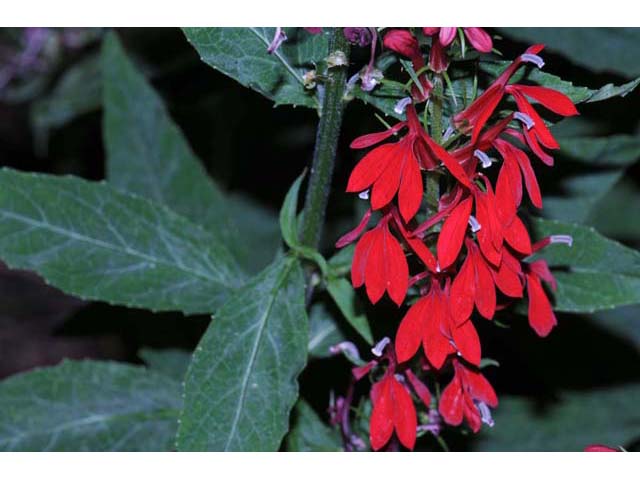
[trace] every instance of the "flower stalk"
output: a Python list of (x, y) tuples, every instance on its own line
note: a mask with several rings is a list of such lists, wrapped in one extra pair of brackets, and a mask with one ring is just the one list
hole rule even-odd
[[(328, 69), (320, 118), (317, 130), (313, 160), (306, 197), (304, 209), (304, 217), (300, 234), (301, 244), (313, 248), (317, 248), (320, 242), (335, 160), (336, 153), (340, 132), (344, 107), (343, 99), (347, 80), (347, 65), (334, 66)], [(344, 36), (342, 28), (331, 28), (329, 43), (329, 55), (338, 51), (343, 52), (348, 60), (349, 50), (349, 44)]]

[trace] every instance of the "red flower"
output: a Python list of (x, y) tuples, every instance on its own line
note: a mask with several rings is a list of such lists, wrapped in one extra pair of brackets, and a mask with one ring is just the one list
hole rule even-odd
[[(487, 53), (491, 51), (493, 47), (491, 37), (484, 29), (476, 27), (463, 27), (463, 31), (470, 44), (477, 50), (484, 53)], [(423, 32), (425, 35), (432, 36), (438, 35), (437, 40), (444, 46), (450, 45), (453, 41), (457, 31), (457, 27), (423, 27)]]
[(454, 372), (454, 377), (450, 384), (445, 388), (440, 399), (439, 412), (446, 423), (455, 426), (460, 425), (464, 418), (474, 432), (479, 431), (483, 421), (489, 425), (493, 424), (488, 407), (497, 407), (498, 400), (494, 390), (486, 379), (479, 371), (470, 369), (457, 360), (453, 360)]
[(492, 319), (496, 309), (496, 296), (494, 280), (489, 266), (473, 241), (469, 237), (466, 241), (467, 251), (467, 256), (453, 282), (451, 290), (451, 313), (456, 324), (460, 325), (469, 319), (475, 305), (479, 313), (486, 319)]
[(513, 62), (505, 70), (494, 82), (490, 87), (486, 90), (468, 107), (463, 111), (454, 116), (454, 123), (456, 127), (472, 130), (472, 138), (471, 143), (474, 145), (482, 129), (504, 96), (507, 83), (511, 77), (519, 68), (524, 62), (535, 62), (539, 67), (543, 65), (542, 59), (536, 55), (545, 47), (542, 45), (534, 45), (528, 49)]
[[(410, 59), (412, 63), (414, 71), (417, 72), (422, 69), (425, 65), (418, 41), (408, 30), (394, 29), (386, 32), (383, 42), (385, 47), (398, 53)], [(416, 85), (412, 86), (412, 96), (415, 101), (419, 103), (424, 101), (428, 98), (433, 86), (425, 75), (421, 75), (419, 79), (421, 88)]]
[(415, 216), (422, 200), (423, 186), (420, 168), (433, 169), (443, 162), (452, 174), (463, 184), (470, 185), (468, 178), (457, 160), (427, 135), (420, 123), (413, 105), (408, 105), (407, 110), (407, 121), (399, 123), (386, 131), (362, 136), (352, 141), (351, 148), (357, 149), (367, 148), (388, 138), (406, 126), (409, 132), (398, 142), (380, 145), (369, 152), (354, 169), (349, 179), (347, 187), (347, 192), (361, 192), (373, 186), (371, 194), (371, 208), (377, 210), (387, 206), (397, 193), (400, 212), (404, 220), (408, 222)]
[(431, 290), (410, 308), (401, 322), (397, 333), (395, 346), (398, 362), (404, 362), (412, 358), (422, 344), (426, 356), (429, 361), (436, 369), (440, 369), (449, 355), (458, 353), (473, 364), (479, 364), (481, 355), (479, 338), (473, 324), (469, 321), (456, 325), (451, 316), (448, 290), (443, 291), (437, 281), (432, 281)]
[(413, 449), (415, 444), (417, 424), (416, 411), (411, 396), (405, 387), (395, 377), (391, 368), (380, 381), (373, 385), (371, 392), (373, 408), (370, 420), (370, 437), (371, 445), (374, 450), (379, 450), (387, 444), (395, 430), (400, 443), (409, 449)]
[(379, 221), (378, 225), (363, 235), (356, 245), (352, 263), (351, 275), (352, 283), (355, 288), (365, 285), (368, 297), (373, 304), (377, 303), (386, 291), (391, 299), (399, 306), (404, 300), (408, 287), (408, 267), (404, 252), (399, 242), (390, 232), (388, 226), (389, 218), (388, 216)]

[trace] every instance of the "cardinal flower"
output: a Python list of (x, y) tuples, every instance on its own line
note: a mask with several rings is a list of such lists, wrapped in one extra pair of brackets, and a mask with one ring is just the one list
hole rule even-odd
[[(412, 63), (414, 71), (419, 72), (425, 65), (418, 41), (408, 30), (394, 29), (386, 32), (383, 42), (385, 47), (398, 53), (410, 59)], [(419, 103), (427, 100), (433, 87), (425, 75), (420, 75), (420, 86), (413, 85), (412, 90), (412, 96), (415, 101)]]
[[(466, 38), (473, 47), (480, 52), (485, 53), (491, 52), (493, 46), (491, 37), (484, 29), (476, 27), (463, 27), (463, 31)], [(423, 27), (423, 34), (430, 36), (437, 36), (437, 40), (445, 47), (452, 43), (457, 33), (457, 27)]]
[(396, 337), (395, 349), (398, 361), (403, 362), (413, 358), (422, 343), (426, 356), (429, 361), (436, 369), (440, 369), (449, 355), (458, 353), (473, 364), (479, 364), (481, 355), (479, 338), (471, 320), (456, 326), (451, 315), (450, 308), (450, 301), (448, 288), (442, 290), (437, 280), (433, 280), (430, 291), (410, 308), (401, 322)]
[(474, 432), (478, 432), (483, 422), (491, 426), (493, 425), (489, 407), (497, 407), (498, 401), (495, 391), (483, 375), (476, 369), (469, 368), (454, 358), (453, 362), (454, 370), (454, 377), (450, 384), (445, 388), (440, 399), (439, 412), (446, 423), (455, 426), (460, 425), (464, 419)]
[(378, 302), (386, 291), (391, 299), (400, 307), (405, 297), (408, 287), (408, 267), (404, 252), (399, 242), (391, 233), (388, 225), (390, 216), (385, 216), (376, 226), (361, 237), (356, 246), (353, 257), (351, 273), (352, 285), (357, 288), (365, 284), (367, 294), (370, 300), (374, 304)]
[(479, 313), (486, 319), (492, 319), (496, 309), (496, 300), (495, 283), (488, 264), (473, 241), (468, 237), (466, 240), (467, 256), (452, 284), (451, 291), (451, 314), (456, 324), (461, 324), (469, 319), (475, 305)]
[(371, 445), (374, 450), (381, 450), (389, 441), (394, 431), (402, 445), (409, 449), (414, 449), (416, 438), (417, 421), (416, 412), (411, 396), (407, 389), (393, 374), (393, 369), (389, 369), (383, 378), (372, 386), (371, 395), (373, 408), (370, 420), (370, 437)]
[[(428, 36), (432, 36), (432, 41), (429, 64), (431, 69), (438, 73), (445, 71), (448, 67), (449, 62), (444, 48), (448, 46), (453, 42), (457, 31), (457, 27), (423, 27), (423, 33)], [(482, 28), (472, 27), (465, 27), (463, 30), (465, 36), (471, 45), (480, 52), (486, 53), (491, 52), (493, 46), (491, 37)]]
[(377, 210), (387, 206), (397, 194), (400, 213), (405, 221), (410, 221), (416, 214), (421, 204), (423, 193), (423, 185), (420, 168), (431, 169), (435, 168), (442, 162), (461, 183), (470, 185), (469, 179), (457, 160), (427, 135), (420, 123), (413, 105), (408, 105), (407, 110), (407, 121), (400, 122), (386, 131), (361, 136), (352, 142), (351, 148), (360, 149), (375, 145), (398, 133), (403, 127), (408, 127), (408, 133), (397, 142), (380, 145), (369, 152), (357, 165), (350, 176), (347, 187), (347, 192), (361, 192), (371, 188), (371, 208)]
[[(525, 63), (530, 62), (541, 68), (544, 64), (543, 60), (538, 55), (544, 47), (543, 45), (534, 45), (529, 48), (505, 69), (489, 88), (482, 93), (475, 101), (464, 110), (453, 117), (454, 124), (458, 127), (472, 131), (471, 143), (475, 143), (483, 127), (502, 99), (507, 90), (507, 84), (515, 72)], [(574, 106), (572, 110), (568, 104), (573, 105), (570, 99), (560, 92), (543, 87), (534, 87), (540, 89), (544, 89), (545, 94), (539, 90), (534, 90), (534, 95), (544, 99), (547, 108), (572, 115), (577, 113)], [(543, 123), (540, 119), (537, 123), (538, 115), (531, 116), (529, 108), (533, 109), (529, 103), (516, 98), (524, 95), (518, 86), (510, 85), (507, 92), (513, 95), (517, 102), (519, 101), (520, 114), (525, 115), (525, 119), (530, 119), (529, 128), (533, 128), (538, 123)], [(546, 131), (543, 131), (541, 135), (547, 140)], [(547, 127), (539, 126), (541, 130)]]

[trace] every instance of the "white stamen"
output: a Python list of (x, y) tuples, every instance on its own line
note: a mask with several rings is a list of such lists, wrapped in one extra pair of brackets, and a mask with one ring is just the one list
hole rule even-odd
[(541, 69), (545, 64), (544, 60), (539, 56), (534, 54), (533, 54), (526, 53), (521, 55), (521, 57), (520, 57), (522, 61), (532, 63), (536, 65), (537, 67)]
[(377, 357), (381, 357), (385, 348), (390, 342), (390, 341), (389, 337), (385, 337), (377, 343), (371, 350), (372, 353)]
[(360, 361), (360, 357), (359, 352), (356, 346), (351, 342), (345, 341), (329, 347), (330, 354), (336, 355), (342, 353), (348, 358), (356, 361)]
[(437, 261), (436, 268), (436, 272), (439, 273), (441, 272), (441, 267), (440, 269), (439, 261)]
[(450, 124), (445, 131), (443, 135), (443, 141), (445, 141), (449, 139), (453, 134), (455, 131), (455, 130)]
[(520, 121), (526, 126), (527, 130), (529, 130), (535, 126), (535, 123), (531, 117), (521, 112), (517, 112), (513, 115), (515, 119)]
[(478, 232), (482, 227), (481, 225), (476, 218), (472, 215), (470, 215), (468, 222), (471, 228), (471, 231), (474, 233)]
[(394, 112), (398, 114), (403, 114), (406, 108), (412, 101), (411, 97), (406, 97), (398, 101), (394, 107)]
[(365, 190), (365, 191), (359, 193), (359, 198), (363, 200), (368, 200), (369, 198), (369, 190)]
[(484, 152), (478, 149), (477, 148), (474, 152), (474, 157), (478, 158), (481, 162), (483, 168), (487, 168), (491, 166), (492, 162), (491, 158)]
[(552, 235), (549, 237), (550, 243), (563, 243), (569, 246), (570, 247), (572, 247), (573, 241), (573, 237), (569, 235)]
[(493, 427), (495, 424), (494, 420), (493, 420), (491, 412), (488, 406), (483, 402), (475, 402), (480, 412), (482, 422), (489, 426), (489, 427)]

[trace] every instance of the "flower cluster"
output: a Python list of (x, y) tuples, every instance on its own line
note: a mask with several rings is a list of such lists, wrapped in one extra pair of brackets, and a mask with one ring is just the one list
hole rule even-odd
[[(383, 356), (356, 373), (359, 378), (385, 360), (386, 369), (374, 384), (371, 393), (373, 411), (370, 422), (370, 438), (373, 449), (383, 448), (395, 433), (400, 443), (410, 449), (415, 445), (417, 425), (414, 395), (429, 409), (435, 406), (427, 385), (418, 377), (454, 371), (437, 404), (440, 418), (454, 427), (464, 422), (476, 433), (483, 423), (492, 424), (490, 410), (499, 404), (493, 388), (480, 371), (481, 343), (473, 321), (473, 311), (488, 320), (514, 300), (528, 297), (528, 322), (539, 336), (546, 337), (557, 323), (543, 283), (555, 289), (555, 281), (545, 260), (529, 261), (530, 255), (552, 242), (571, 242), (570, 236), (556, 235), (533, 244), (519, 212), (525, 191), (532, 205), (542, 209), (542, 198), (529, 153), (549, 166), (554, 163), (549, 151), (560, 148), (531, 101), (561, 116), (577, 115), (574, 104), (563, 93), (541, 86), (509, 83), (516, 72), (527, 64), (540, 68), (542, 45), (533, 45), (508, 66), (478, 98), (451, 118), (451, 128), (459, 140), (447, 149), (434, 140), (420, 120), (416, 107), (430, 97), (433, 78), (448, 67), (446, 48), (454, 39), (456, 29), (425, 27), (422, 34), (431, 38), (430, 69), (426, 69), (418, 39), (408, 30), (390, 30), (384, 38), (384, 46), (411, 60), (422, 87), (413, 86), (411, 103), (406, 106), (406, 119), (382, 132), (367, 134), (352, 141), (352, 149), (371, 149), (354, 168), (346, 189), (369, 201), (370, 207), (357, 227), (337, 241), (338, 248), (356, 241), (350, 277), (355, 288), (364, 286), (369, 300), (375, 305), (385, 294), (400, 307), (411, 299), (412, 303), (401, 321), (394, 342), (387, 346)], [(423, 214), (425, 175), (440, 179), (438, 206)], [(465, 28), (464, 34), (477, 51), (492, 51), (491, 37), (481, 29)]]

